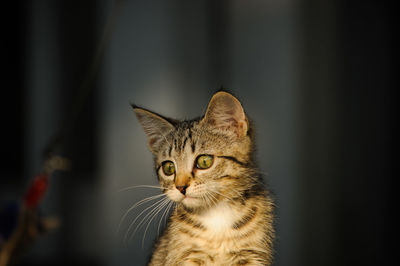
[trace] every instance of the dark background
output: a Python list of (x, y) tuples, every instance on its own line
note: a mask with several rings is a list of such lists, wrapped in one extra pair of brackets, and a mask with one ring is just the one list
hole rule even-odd
[[(143, 227), (130, 241), (123, 242), (125, 232), (139, 211), (133, 211), (122, 224), (122, 233), (115, 233), (122, 215), (136, 201), (156, 193), (152, 190), (137, 190), (118, 193), (119, 189), (136, 184), (156, 184), (150, 154), (147, 150), (144, 135), (129, 107), (131, 101), (171, 117), (188, 118), (202, 114), (213, 92), (222, 85), (236, 93), (257, 126), (258, 152), (260, 167), (276, 196), (277, 216), (276, 265), (389, 265), (395, 254), (392, 228), (395, 197), (394, 129), (397, 124), (395, 87), (394, 48), (394, 8), (385, 1), (327, 1), (305, 0), (233, 1), (26, 1), (4, 1), (2, 18), (4, 51), (2, 102), (1, 106), (3, 145), (0, 186), (0, 203), (20, 198), (32, 177), (40, 171), (44, 150), (61, 129), (62, 137), (53, 151), (71, 158), (73, 165), (71, 172), (54, 174), (50, 189), (41, 207), (42, 214), (59, 216), (62, 222), (60, 228), (38, 240), (20, 261), (21, 265), (144, 265), (157, 232), (152, 225), (142, 248)], [(107, 24), (111, 29), (102, 43), (103, 31)]]

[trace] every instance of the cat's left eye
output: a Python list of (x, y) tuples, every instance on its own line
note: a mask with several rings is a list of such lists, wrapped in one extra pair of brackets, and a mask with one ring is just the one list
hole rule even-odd
[(196, 162), (196, 167), (199, 169), (206, 169), (211, 167), (212, 166), (214, 157), (211, 155), (201, 155), (197, 157)]
[(162, 167), (164, 174), (168, 176), (174, 174), (175, 172), (175, 167), (173, 162), (169, 161), (166, 161), (162, 163)]

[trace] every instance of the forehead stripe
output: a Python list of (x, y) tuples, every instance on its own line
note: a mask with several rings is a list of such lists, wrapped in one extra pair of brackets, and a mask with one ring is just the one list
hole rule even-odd
[(173, 149), (172, 145), (170, 145), (168, 155), (169, 153), (169, 157), (171, 157), (172, 147)]
[(191, 145), (192, 151), (193, 154), (195, 151), (196, 142), (195, 144), (194, 140)]
[(188, 138), (186, 137), (183, 142), (183, 144), (181, 150), (183, 151), (185, 149), (186, 143)]
[(188, 130), (188, 136), (191, 141), (192, 139), (192, 133), (190, 127)]

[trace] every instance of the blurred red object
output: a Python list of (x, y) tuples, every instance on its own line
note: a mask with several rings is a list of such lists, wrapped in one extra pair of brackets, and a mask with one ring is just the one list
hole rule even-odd
[(47, 174), (38, 174), (34, 179), (31, 185), (28, 189), (26, 195), (25, 193), (24, 202), (25, 207), (30, 209), (35, 208), (37, 207), (44, 195), (47, 190), (49, 182), (49, 178)]

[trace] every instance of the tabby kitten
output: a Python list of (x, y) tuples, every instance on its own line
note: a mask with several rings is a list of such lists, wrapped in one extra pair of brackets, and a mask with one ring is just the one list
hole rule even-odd
[(148, 138), (148, 143), (155, 160), (155, 167), (163, 192), (173, 201), (177, 203), (165, 231), (157, 243), (149, 265), (272, 265), (272, 245), (274, 236), (273, 221), (273, 203), (268, 192), (264, 189), (253, 158), (254, 143), (251, 125), (239, 101), (228, 92), (218, 91), (211, 100), (203, 118), (186, 121), (179, 121), (167, 118), (142, 108), (132, 106)]

